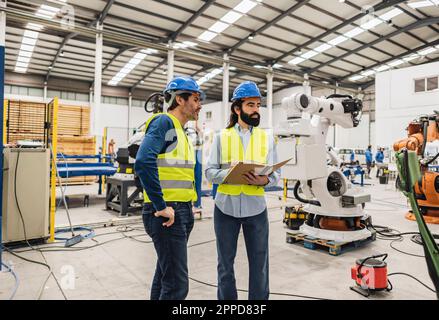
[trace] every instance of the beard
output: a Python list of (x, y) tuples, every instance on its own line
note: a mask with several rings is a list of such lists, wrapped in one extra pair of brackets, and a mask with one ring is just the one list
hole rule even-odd
[[(260, 114), (256, 112), (250, 115), (251, 114), (245, 113), (242, 109), (241, 112), (240, 116), (242, 121), (250, 126), (255, 127), (256, 127), (259, 125), (260, 121)], [(253, 116), (256, 115), (256, 117)]]

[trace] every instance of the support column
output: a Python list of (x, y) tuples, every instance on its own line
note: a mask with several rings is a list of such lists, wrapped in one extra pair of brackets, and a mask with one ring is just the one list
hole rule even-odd
[(229, 58), (227, 54), (224, 54), (223, 69), (223, 83), (222, 102), (221, 115), (222, 123), (223, 125), (227, 125), (228, 119), (230, 115), (230, 111), (228, 107), (229, 99), (229, 66), (230, 68)]
[(47, 82), (44, 82), (43, 95), (43, 101), (46, 102), (47, 100)]
[(102, 33), (103, 27), (98, 21), (96, 28), (96, 36), (95, 59), (94, 87), (94, 102), (92, 106), (92, 131), (94, 135), (98, 136), (102, 136), (102, 129), (100, 125), (101, 99), (102, 77), (102, 59), (103, 37)]
[(304, 92), (305, 94), (312, 95), (311, 88), (309, 81), (309, 76), (306, 72), (304, 75), (304, 79), (303, 86)]
[[(173, 43), (174, 42), (170, 41), (168, 43), (169, 50), (168, 48), (167, 65), (167, 83), (169, 83), (174, 77), (174, 52)], [(167, 112), (166, 111), (168, 107), (167, 103), (164, 103), (164, 108), (163, 112)]]
[(268, 128), (271, 129), (273, 128), (273, 71), (272, 66), (269, 66), (267, 76), (267, 99), (268, 119)]
[(129, 140), (130, 136), (131, 119), (132, 105), (132, 93), (130, 90), (128, 100), (128, 116), (127, 133), (127, 141)]
[[(3, 107), (0, 113), (0, 123), (3, 124), (4, 122), (4, 80), (5, 58), (5, 46), (6, 14), (3, 10), (0, 13), (0, 102)], [(1, 247), (2, 239), (2, 229), (3, 207), (3, 169), (4, 166), (3, 161), (3, 147), (4, 149), (3, 140), (3, 136), (4, 132), (3, 127), (0, 131), (0, 189), (0, 271), (4, 270), (3, 269), (2, 260), (2, 245)], [(6, 8), (6, 1), (0, 1), (0, 7)]]
[[(304, 80), (302, 84), (303, 93), (308, 95), (312, 95), (312, 90), (310, 86), (309, 79), (309, 77), (307, 73), (306, 72), (303, 76)], [(305, 112), (302, 113), (302, 118), (307, 120), (311, 119), (311, 115), (309, 113)]]
[[(336, 145), (336, 129), (337, 127), (335, 123), (333, 126), (334, 130), (333, 128), (333, 146), (335, 149)], [(335, 84), (334, 94), (337, 94), (338, 92), (338, 87), (339, 85), (337, 81)]]

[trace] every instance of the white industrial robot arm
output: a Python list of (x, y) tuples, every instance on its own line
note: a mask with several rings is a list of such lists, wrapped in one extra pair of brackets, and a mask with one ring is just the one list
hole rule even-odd
[(352, 98), (351, 96), (339, 95), (333, 95), (328, 98), (319, 98), (301, 93), (297, 93), (283, 99), (282, 101), (282, 105), (287, 111), (287, 115), (288, 119), (300, 117), (303, 112), (326, 118), (333, 124), (337, 124), (345, 128), (349, 128), (356, 127), (359, 123), (361, 116), (362, 104), (361, 100)]

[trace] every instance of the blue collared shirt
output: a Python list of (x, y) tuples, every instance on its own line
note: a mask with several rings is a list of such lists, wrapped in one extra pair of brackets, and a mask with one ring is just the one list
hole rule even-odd
[[(215, 200), (215, 205), (225, 214), (238, 218), (254, 216), (263, 212), (266, 208), (266, 204), (265, 197), (257, 196), (250, 196), (242, 193), (237, 196), (233, 196), (217, 193)], [(205, 172), (207, 179), (212, 183), (217, 184), (221, 184), (227, 174), (228, 169), (221, 169), (221, 141), (220, 137), (221, 133), (217, 133), (214, 138), (212, 144), (209, 158)], [(273, 136), (269, 134), (267, 164), (273, 164), (278, 162), (276, 146)], [(249, 143), (252, 131), (252, 127), (247, 130), (240, 127), (237, 123), (234, 128), (240, 137), (245, 151)], [(278, 184), (280, 177), (280, 169), (267, 176), (269, 177), (269, 182), (266, 187), (276, 186)]]

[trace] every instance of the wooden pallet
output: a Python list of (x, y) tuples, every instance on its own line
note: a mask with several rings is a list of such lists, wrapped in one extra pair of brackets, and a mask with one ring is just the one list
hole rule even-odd
[(68, 155), (91, 155), (96, 154), (96, 142), (94, 136), (58, 136), (58, 153), (62, 153)]
[[(81, 177), (62, 178), (61, 177), (61, 182), (63, 186), (68, 185), (82, 185), (87, 184), (87, 185), (95, 183), (97, 181), (97, 177), (95, 176), (79, 176)], [(57, 186), (60, 186), (58, 177), (56, 180)]]
[(301, 233), (293, 233), (286, 231), (286, 242), (294, 244), (302, 245), (306, 248), (311, 250), (315, 250), (320, 249), (327, 250), (330, 255), (337, 256), (342, 254), (348, 251), (356, 249), (364, 246), (371, 242), (376, 240), (376, 231), (371, 231), (373, 235), (366, 239), (349, 242), (338, 242), (334, 241), (315, 238), (305, 235)]
[[(15, 142), (18, 139), (23, 139), (20, 137), (11, 136), (11, 134), (16, 135), (24, 134), (31, 135), (31, 139), (37, 139), (41, 136), (40, 141), (44, 133), (44, 125), (46, 108), (44, 103), (39, 103), (24, 101), (18, 101), (10, 100), (9, 109), (7, 114), (8, 120), (9, 143)], [(58, 136), (87, 136), (90, 132), (90, 108), (86, 106), (78, 106), (60, 105), (58, 111)]]
[[(90, 126), (90, 107), (84, 106), (59, 105), (58, 114), (58, 153), (62, 153), (68, 155), (73, 155), (96, 154), (96, 142), (94, 137), (89, 136)], [(8, 121), (7, 139), (9, 143), (13, 143), (19, 140), (36, 140), (44, 142), (44, 124), (47, 110), (45, 103), (40, 103), (25, 101), (18, 101), (10, 100), (9, 107), (7, 115)], [(63, 185), (76, 185), (91, 184), (97, 182), (97, 177), (93, 176), (85, 176), (80, 177), (74, 177), (65, 179), (61, 179)], [(96, 162), (96, 159), (82, 159), (81, 162)], [(57, 186), (59, 182), (57, 178)], [(63, 162), (64, 160), (58, 160)]]

